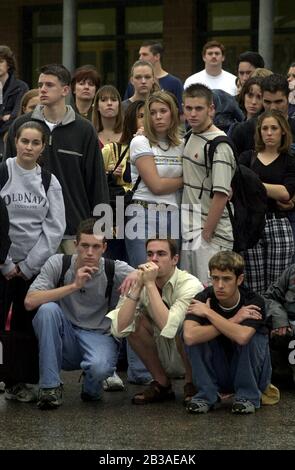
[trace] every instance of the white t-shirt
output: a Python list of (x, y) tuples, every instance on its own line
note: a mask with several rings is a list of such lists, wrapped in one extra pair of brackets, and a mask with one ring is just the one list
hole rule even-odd
[(220, 74), (216, 76), (211, 75), (207, 73), (205, 69), (200, 72), (196, 73), (187, 78), (184, 84), (184, 89), (193, 84), (198, 83), (203, 84), (207, 86), (211, 89), (220, 89), (234, 96), (237, 94), (237, 90), (235, 80), (236, 80), (236, 76), (224, 70), (222, 70)]
[[(135, 164), (136, 160), (143, 156), (153, 154), (158, 173), (160, 177), (170, 178), (182, 176), (182, 158), (184, 146), (183, 143), (175, 147), (169, 146), (168, 148), (168, 142), (160, 142), (161, 148), (155, 144), (151, 146), (148, 139), (144, 136), (137, 136), (131, 141), (130, 148), (131, 174), (133, 186), (135, 184), (139, 174)], [(160, 195), (156, 195), (147, 187), (142, 178), (134, 195), (133, 200), (138, 200), (150, 202), (158, 204), (163, 203), (178, 207), (179, 205), (179, 191), (170, 194)], [(167, 151), (162, 149), (167, 147)]]

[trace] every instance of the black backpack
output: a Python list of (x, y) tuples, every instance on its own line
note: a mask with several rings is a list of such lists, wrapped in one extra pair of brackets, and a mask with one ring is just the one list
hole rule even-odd
[[(115, 263), (113, 259), (105, 258), (104, 257), (105, 263), (105, 272), (107, 279), (107, 285), (105, 293), (105, 298), (109, 299), (108, 300), (108, 310), (110, 309), (111, 305), (111, 300), (113, 284), (113, 281), (115, 269)], [(62, 260), (62, 269), (60, 277), (58, 283), (57, 287), (60, 287), (64, 285), (64, 280), (65, 274), (70, 267), (72, 256), (73, 255), (70, 255), (64, 254)]]
[[(228, 201), (227, 207), (233, 230), (234, 244), (233, 251), (240, 252), (254, 247), (262, 236), (265, 225), (265, 217), (267, 209), (267, 195), (265, 187), (256, 173), (251, 169), (239, 163), (235, 147), (232, 141), (226, 136), (219, 136), (206, 142), (204, 150), (205, 158), (205, 165), (209, 162), (210, 168), (212, 168), (213, 158), (217, 146), (221, 143), (226, 143), (232, 148), (236, 163), (236, 170), (231, 183), (233, 194), (231, 200), (234, 207), (234, 215)], [(253, 162), (251, 160), (251, 167)]]
[[(2, 162), (0, 165), (0, 190), (3, 188), (7, 181), (9, 177), (8, 170), (6, 162)], [(51, 173), (45, 169), (41, 167), (41, 177), (44, 188), (46, 195), (49, 188), (51, 180)]]

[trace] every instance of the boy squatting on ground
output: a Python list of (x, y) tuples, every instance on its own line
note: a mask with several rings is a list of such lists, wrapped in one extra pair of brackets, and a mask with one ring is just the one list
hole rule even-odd
[(198, 391), (187, 406), (187, 411), (191, 413), (206, 413), (220, 402), (221, 394), (228, 393), (234, 393), (234, 401), (232, 407), (232, 413), (243, 414), (254, 413), (256, 408), (260, 407), (262, 393), (270, 386), (272, 372), (269, 348), (268, 331), (265, 325), (265, 311), (264, 300), (258, 295), (241, 287), (243, 280), (244, 261), (241, 256), (231, 251), (221, 251), (213, 256), (209, 262), (209, 269), (213, 286), (207, 288), (196, 296), (189, 306), (184, 324), (184, 339), (192, 368), (193, 383), (197, 386)]
[[(39, 308), (33, 320), (33, 325), (39, 344), (39, 367), (40, 371), (38, 408), (43, 409), (53, 409), (59, 407), (62, 403), (62, 388), (60, 376), (60, 370), (83, 370), (84, 376), (81, 395), (83, 401), (99, 401), (102, 394), (102, 382), (114, 372), (117, 363), (119, 344), (110, 333), (110, 321), (106, 316), (108, 308), (108, 300), (105, 296), (107, 280), (103, 255), (107, 247), (104, 235), (94, 235), (95, 219), (88, 219), (80, 223), (76, 238), (76, 248), (77, 254), (72, 256), (70, 267), (65, 273), (63, 286), (59, 287), (59, 282), (62, 270), (62, 259), (63, 255), (59, 254), (50, 257), (31, 286), (25, 300), (25, 305), (28, 310)], [(118, 288), (123, 281), (121, 288), (128, 290), (137, 277), (132, 268), (124, 262), (116, 260), (114, 267), (114, 284), (112, 290), (111, 305), (116, 305), (118, 298)]]
[(144, 391), (135, 395), (132, 400), (134, 404), (143, 404), (174, 399), (175, 395), (171, 387), (170, 378), (185, 375), (185, 382), (184, 391), (185, 399), (191, 398), (196, 393), (192, 383), (191, 368), (184, 350), (182, 341), (179, 336), (188, 305), (195, 295), (204, 288), (198, 279), (185, 271), (179, 270), (176, 266), (178, 261), (177, 246), (174, 240), (168, 239), (164, 240), (159, 239), (155, 240), (148, 240), (146, 244), (147, 254), (147, 262), (139, 266), (137, 283), (131, 289), (126, 297), (121, 299), (116, 309), (107, 315), (112, 321), (111, 333), (119, 337), (128, 336), (128, 340), (132, 348), (142, 361), (154, 379)]

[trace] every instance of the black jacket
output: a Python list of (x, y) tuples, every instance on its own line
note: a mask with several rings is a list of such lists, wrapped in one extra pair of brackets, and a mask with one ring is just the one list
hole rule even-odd
[(5, 204), (2, 198), (0, 196), (0, 264), (4, 263), (6, 259), (11, 243), (8, 233), (9, 233), (9, 221), (7, 209)]
[(24, 82), (20, 80), (16, 79), (13, 73), (11, 73), (4, 86), (3, 91), (3, 102), (0, 106), (0, 118), (4, 115), (10, 114), (10, 118), (7, 122), (0, 119), (0, 134), (2, 135), (6, 132), (13, 121), (17, 116), (20, 108), (20, 104), (22, 97), (28, 90), (28, 85)]

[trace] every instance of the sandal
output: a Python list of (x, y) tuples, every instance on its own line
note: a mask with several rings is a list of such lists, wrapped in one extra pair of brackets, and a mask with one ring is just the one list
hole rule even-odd
[(171, 384), (168, 386), (163, 386), (158, 382), (154, 380), (150, 384), (143, 392), (135, 394), (132, 399), (132, 403), (138, 405), (146, 404), (150, 403), (161, 402), (175, 399), (175, 395), (172, 389)]
[(185, 406), (189, 405), (188, 404), (196, 393), (197, 393), (197, 390), (195, 386), (192, 382), (188, 382), (187, 384), (186, 382), (183, 388), (184, 393), (183, 404)]

